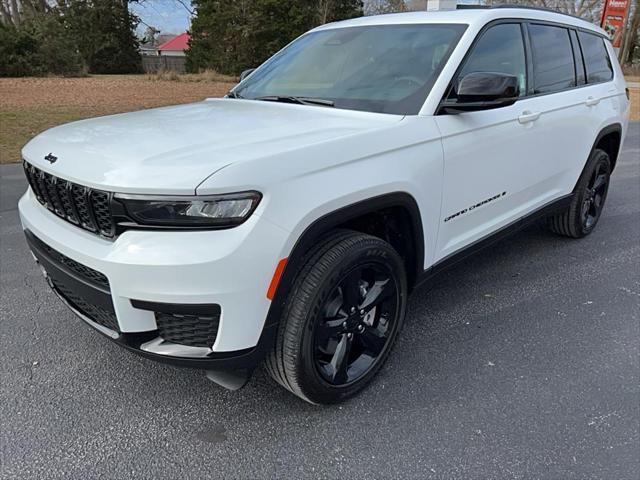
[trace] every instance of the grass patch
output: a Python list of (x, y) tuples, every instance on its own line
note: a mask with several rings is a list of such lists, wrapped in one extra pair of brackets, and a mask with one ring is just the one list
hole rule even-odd
[(75, 120), (91, 117), (91, 113), (86, 113), (76, 110), (25, 109), (18, 111), (15, 110), (11, 111), (0, 110), (0, 164), (17, 162), (20, 161), (20, 150), (27, 140), (33, 137), (39, 133), (55, 126)]
[(147, 75), (147, 79), (154, 81), (167, 81), (193, 83), (199, 83), (204, 82), (215, 83), (219, 82), (226, 83), (231, 83), (236, 84), (239, 80), (239, 78), (221, 74), (213, 70), (206, 70), (196, 74), (181, 74), (171, 71), (162, 71), (152, 74)]
[(51, 127), (72, 121), (98, 116), (139, 110), (149, 108), (200, 101), (208, 97), (218, 97), (223, 95), (235, 84), (232, 78), (218, 75), (214, 71), (192, 76), (184, 76), (178, 81), (168, 79), (161, 76), (133, 75), (102, 75), (79, 78), (46, 77), (38, 78), (0, 78), (0, 163), (20, 162), (20, 149), (34, 136)]

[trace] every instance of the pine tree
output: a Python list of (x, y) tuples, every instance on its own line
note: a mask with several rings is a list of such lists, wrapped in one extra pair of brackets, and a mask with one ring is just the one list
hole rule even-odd
[(68, 0), (61, 3), (60, 8), (70, 33), (76, 41), (79, 49), (91, 73), (107, 74), (120, 73), (137, 73), (141, 71), (141, 60), (138, 50), (138, 41), (135, 35), (135, 29), (137, 25), (137, 18), (129, 12), (127, 0)]
[(244, 69), (257, 66), (291, 41), (308, 30), (323, 23), (349, 18), (362, 15), (362, 0), (299, 0), (295, 2), (288, 2), (280, 0), (194, 0), (192, 3), (196, 12), (192, 22), (190, 46), (187, 52), (187, 70), (194, 71), (213, 69), (221, 73), (238, 75)]

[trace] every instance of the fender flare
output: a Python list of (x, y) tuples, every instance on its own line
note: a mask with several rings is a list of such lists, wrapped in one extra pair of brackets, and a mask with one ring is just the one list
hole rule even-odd
[[(580, 173), (572, 191), (574, 194), (577, 189), (579, 182), (583, 175), (587, 166), (589, 159), (599, 143), (605, 136), (614, 133), (619, 133), (622, 142), (622, 125), (619, 123), (614, 123), (602, 128), (598, 134), (586, 159), (585, 159), (583, 168)], [(612, 167), (611, 172), (612, 173), (621, 149), (622, 145), (620, 143), (616, 157), (611, 159), (612, 163)]]
[[(607, 126), (601, 129), (596, 138), (592, 146), (591, 153), (595, 150), (597, 146), (604, 137), (612, 133), (618, 133), (620, 137), (620, 144), (616, 153), (616, 158), (611, 158), (612, 166), (612, 172), (613, 170), (613, 166), (617, 163), (617, 159), (619, 155), (622, 148), (622, 135), (623, 129), (621, 123), (615, 123)], [(586, 160), (585, 165), (586, 167)]]
[(412, 238), (415, 248), (413, 255), (415, 262), (415, 276), (422, 272), (424, 263), (424, 234), (421, 217), (418, 205), (414, 197), (406, 192), (394, 192), (363, 200), (337, 209), (320, 217), (307, 226), (294, 245), (288, 257), (286, 265), (279, 282), (276, 292), (269, 309), (265, 323), (265, 329), (278, 324), (284, 310), (287, 297), (300, 270), (306, 262), (313, 247), (324, 234), (341, 225), (360, 216), (387, 208), (398, 207), (404, 208), (409, 214), (412, 232)]

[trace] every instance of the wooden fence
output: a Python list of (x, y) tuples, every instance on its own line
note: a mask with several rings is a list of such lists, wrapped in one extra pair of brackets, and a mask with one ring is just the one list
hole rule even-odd
[(142, 56), (142, 66), (145, 73), (155, 73), (165, 71), (174, 71), (180, 73), (185, 73), (185, 66), (186, 58), (178, 56), (146, 56)]

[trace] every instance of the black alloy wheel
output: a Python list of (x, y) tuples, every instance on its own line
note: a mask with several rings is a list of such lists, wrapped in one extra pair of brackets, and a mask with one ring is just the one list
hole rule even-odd
[(306, 401), (316, 404), (330, 404), (343, 401), (355, 395), (369, 384), (387, 359), (404, 321), (406, 309), (408, 287), (404, 261), (393, 247), (383, 239), (350, 230), (337, 230), (324, 237), (308, 255), (287, 297), (275, 344), (265, 363), (268, 374), (282, 386)]
[(601, 214), (608, 189), (609, 181), (609, 172), (606, 164), (602, 163), (598, 163), (592, 174), (584, 194), (581, 215), (583, 229), (587, 231), (592, 229), (597, 222)]
[(549, 217), (548, 222), (549, 229), (557, 234), (572, 238), (581, 238), (587, 236), (595, 229), (603, 210), (609, 188), (611, 168), (611, 161), (608, 153), (600, 149), (596, 149), (592, 151), (574, 190), (571, 202), (565, 209)]
[(382, 264), (371, 263), (356, 266), (340, 280), (327, 299), (318, 319), (314, 334), (314, 360), (319, 373), (325, 381), (335, 386), (340, 386), (354, 382), (366, 375), (380, 358), (388, 343), (394, 325), (397, 321), (399, 300), (397, 282), (389, 268)]

